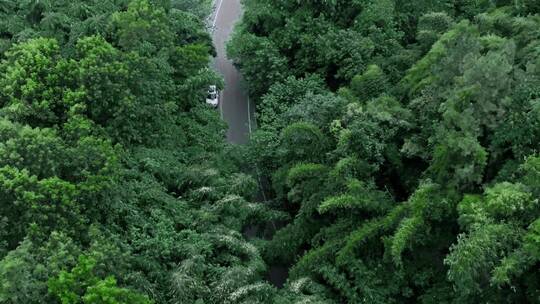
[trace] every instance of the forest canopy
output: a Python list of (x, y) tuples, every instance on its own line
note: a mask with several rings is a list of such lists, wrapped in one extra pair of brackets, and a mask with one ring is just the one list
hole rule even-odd
[(256, 100), (259, 126), (246, 152), (267, 181), (264, 190), (274, 209), (288, 213), (291, 219), (260, 247), (266, 263), (290, 266), (287, 285), (267, 303), (281, 303), (285, 297), (294, 303), (540, 303), (538, 225), (540, 218), (538, 199), (540, 68), (540, 7), (537, 1), (368, 1), (298, 1), (244, 0), (245, 13), (228, 47), (229, 54), (247, 79), (251, 96)]
[(203, 103), (209, 85), (222, 82), (220, 77), (208, 67), (214, 49), (203, 19), (210, 14), (210, 1), (152, 1), (146, 0), (53, 1), (1, 1), (0, 6), (1, 56), (0, 77), (0, 303), (124, 304), (145, 303), (224, 303), (239, 288), (262, 279), (266, 267), (259, 252), (239, 232), (249, 222), (273, 218), (274, 214), (251, 202), (256, 187), (253, 178), (242, 172), (234, 158), (223, 157), (236, 152), (224, 142), (225, 127), (218, 115)]
[[(246, 146), (234, 146), (225, 141), (226, 126), (217, 112), (203, 104), (209, 85), (224, 86), (222, 77), (209, 67), (216, 53), (206, 21), (213, 8), (212, 0), (4, 0), (0, 4), (0, 304), (163, 304), (438, 303), (540, 303), (540, 76), (540, 4), (535, 0), (318, 0), (242, 0), (244, 11), (226, 50), (247, 81), (249, 93), (257, 105), (257, 129)], [(289, 269), (284, 286), (268, 281), (268, 272), (277, 266)], [(249, 228), (257, 231), (255, 237), (244, 232)]]

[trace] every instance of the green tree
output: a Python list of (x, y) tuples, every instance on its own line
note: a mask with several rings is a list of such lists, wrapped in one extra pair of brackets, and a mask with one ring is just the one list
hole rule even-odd
[(385, 76), (383, 71), (379, 67), (375, 65), (370, 65), (362, 75), (358, 75), (353, 78), (350, 86), (352, 90), (358, 98), (362, 101), (368, 101), (369, 99), (378, 97), (380, 94), (385, 93), (388, 89), (388, 84)]
[(97, 261), (83, 255), (79, 257), (78, 263), (70, 272), (64, 271), (60, 272), (57, 278), (49, 279), (49, 292), (57, 297), (62, 304), (93, 303), (121, 304), (126, 303), (147, 304), (152, 303), (147, 297), (127, 289), (119, 288), (115, 279), (110, 276), (103, 279), (96, 277), (93, 270)]

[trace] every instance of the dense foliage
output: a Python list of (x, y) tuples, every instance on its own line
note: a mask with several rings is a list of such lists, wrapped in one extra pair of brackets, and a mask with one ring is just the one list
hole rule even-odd
[[(257, 107), (259, 128), (245, 148), (225, 144), (225, 123), (203, 103), (209, 84), (223, 85), (220, 77), (208, 67), (215, 50), (204, 20), (211, 14), (211, 0), (106, 0), (84, 1), (44, 0), (6, 0), (0, 4), (0, 303), (13, 304), (279, 303), (540, 303), (540, 128), (540, 6), (536, 0), (323, 0), (244, 0), (245, 13), (227, 49), (230, 56), (244, 74)], [(266, 280), (268, 270), (277, 265), (289, 268), (286, 285), (278, 289)], [(258, 231), (257, 237), (247, 240), (244, 230)], [(266, 204), (255, 203), (262, 196)]]
[[(254, 162), (268, 183), (264, 190), (275, 209), (289, 213), (292, 219), (268, 241), (262, 241), (261, 252), (267, 264), (291, 265), (288, 282), (283, 290), (270, 292), (264, 285), (253, 286), (253, 294), (264, 294), (268, 299), (262, 303), (540, 303), (540, 229), (540, 158), (538, 154), (540, 138), (540, 6), (537, 1), (444, 1), (344, 0), (320, 1), (244, 0), (245, 13), (228, 48), (229, 54), (241, 69), (249, 84), (250, 93), (257, 102), (259, 129), (253, 136), (246, 157)], [(245, 303), (256, 303), (254, 296)]]
[(17, 1), (0, 1), (2, 50), (0, 72), (0, 303), (125, 304), (160, 303), (227, 303), (238, 289), (263, 277), (266, 267), (257, 249), (245, 240), (240, 231), (247, 223), (274, 218), (260, 205), (249, 203), (257, 189), (254, 180), (240, 171), (234, 158), (235, 150), (224, 143), (224, 125), (214, 111), (203, 105), (208, 85), (221, 82), (219, 77), (208, 68), (213, 49), (203, 18), (209, 14), (209, 1), (100, 0), (96, 1)]

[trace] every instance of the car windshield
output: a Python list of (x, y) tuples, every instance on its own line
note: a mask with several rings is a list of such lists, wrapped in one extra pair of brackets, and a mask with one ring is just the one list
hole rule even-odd
[(216, 99), (216, 93), (212, 92), (208, 94), (208, 99)]

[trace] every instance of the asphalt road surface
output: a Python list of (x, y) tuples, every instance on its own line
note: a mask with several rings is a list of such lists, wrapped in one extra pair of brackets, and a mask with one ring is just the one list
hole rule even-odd
[[(235, 23), (240, 20), (242, 13), (242, 8), (239, 0), (216, 0), (216, 8), (213, 20), (213, 41), (217, 52), (217, 56), (214, 60), (213, 66), (219, 73), (223, 75), (225, 82), (225, 87), (220, 96), (220, 101), (219, 110), (223, 119), (229, 126), (227, 134), (228, 141), (235, 144), (246, 144), (249, 140), (251, 131), (255, 128), (254, 110), (255, 110), (254, 104), (250, 101), (242, 76), (232, 63), (226, 56), (226, 44), (233, 30)], [(279, 265), (270, 265), (267, 275), (267, 279), (274, 285), (278, 287), (282, 287), (288, 275), (287, 267)], [(247, 235), (255, 236), (256, 230), (248, 227)]]
[(214, 67), (219, 73), (223, 75), (225, 82), (225, 89), (221, 92), (219, 110), (222, 117), (229, 127), (227, 134), (228, 141), (235, 144), (244, 144), (248, 142), (251, 131), (254, 127), (254, 105), (249, 99), (245, 85), (240, 73), (226, 57), (226, 43), (230, 37), (236, 22), (240, 19), (242, 12), (242, 8), (239, 0), (216, 0), (216, 9), (213, 21), (215, 29), (213, 33), (213, 41), (217, 52), (217, 56), (214, 60)]

